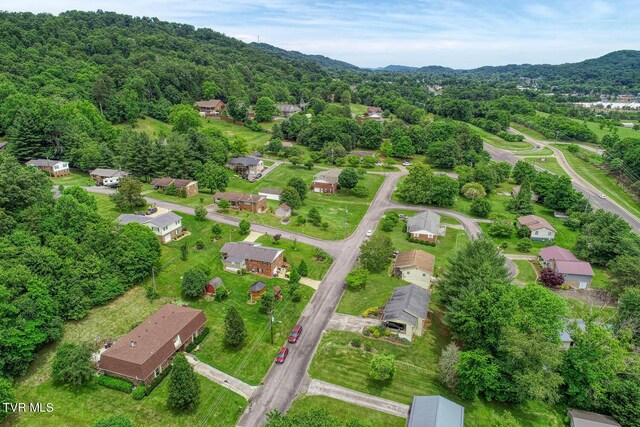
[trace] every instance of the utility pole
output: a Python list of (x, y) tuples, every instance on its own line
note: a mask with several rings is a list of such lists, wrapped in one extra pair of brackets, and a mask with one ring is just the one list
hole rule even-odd
[(270, 309), (269, 313), (270, 323), (271, 341), (272, 346), (274, 343), (274, 332), (273, 328), (274, 318), (272, 312), (273, 314), (273, 309)]

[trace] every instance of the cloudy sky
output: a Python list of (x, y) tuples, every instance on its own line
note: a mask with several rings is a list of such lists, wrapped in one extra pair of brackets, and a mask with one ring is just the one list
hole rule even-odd
[(0, 0), (0, 10), (58, 13), (67, 10), (107, 10), (139, 16), (153, 16), (166, 20), (210, 28), (248, 42), (259, 40), (285, 49), (324, 55), (365, 67), (374, 67), (396, 64), (417, 66), (438, 65), (460, 68), (517, 63), (553, 63), (574, 62), (602, 55), (615, 50), (640, 48), (640, 10), (637, 0), (531, 0), (393, 0), (389, 1), (361, 0), (232, 0)]

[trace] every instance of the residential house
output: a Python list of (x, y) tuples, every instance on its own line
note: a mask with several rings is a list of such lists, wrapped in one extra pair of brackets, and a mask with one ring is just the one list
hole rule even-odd
[(574, 409), (569, 409), (568, 412), (571, 427), (622, 427), (613, 417), (592, 412)]
[(441, 219), (440, 215), (430, 210), (426, 210), (407, 219), (407, 232), (412, 239), (433, 243), (437, 242), (439, 236), (443, 236), (445, 233), (445, 227), (441, 227), (440, 223)]
[(375, 152), (371, 151), (362, 150), (360, 151), (352, 151), (348, 154), (353, 155), (360, 157), (361, 160), (366, 157), (375, 157)]
[(564, 284), (573, 288), (586, 289), (593, 279), (594, 273), (590, 263), (583, 261), (577, 259), (573, 253), (566, 249), (556, 246), (551, 246), (540, 249), (539, 259), (542, 266), (547, 267), (562, 275), (565, 280)]
[(249, 288), (248, 293), (250, 297), (250, 300), (253, 302), (257, 301), (261, 299), (263, 294), (266, 293), (267, 289), (266, 287), (266, 283), (262, 281), (257, 281)]
[(91, 178), (95, 181), (98, 186), (102, 185), (110, 187), (117, 187), (120, 179), (125, 177), (129, 175), (129, 173), (121, 170), (100, 168), (97, 168), (89, 172)]
[(534, 241), (542, 241), (542, 242), (555, 239), (556, 229), (545, 219), (535, 215), (527, 215), (516, 218), (521, 228), (522, 227), (527, 227), (530, 231), (530, 239)]
[(261, 159), (254, 157), (247, 157), (243, 156), (230, 159), (228, 163), (229, 168), (239, 175), (245, 179), (253, 180), (260, 177), (264, 169), (265, 169), (263, 161)]
[(224, 244), (220, 251), (224, 268), (228, 271), (235, 272), (246, 270), (267, 277), (277, 277), (279, 270), (283, 267), (284, 261), (283, 250), (269, 247), (263, 247), (261, 244), (252, 242), (229, 242)]
[(370, 106), (367, 108), (367, 112), (364, 117), (370, 120), (377, 120), (381, 121), (383, 119), (382, 115), (382, 111), (383, 112), (381, 107)]
[[(521, 185), (517, 185), (512, 188), (512, 192), (511, 193), (513, 197), (517, 196), (519, 193), (521, 189)], [(538, 201), (538, 195), (536, 194), (532, 191), (531, 194), (531, 200), (534, 201)]]
[(209, 295), (215, 295), (217, 290), (220, 286), (223, 286), (223, 280), (219, 277), (214, 277), (209, 281), (205, 287), (205, 293)]
[(168, 188), (172, 185), (175, 189), (176, 195), (180, 197), (187, 198), (197, 195), (199, 191), (198, 182), (190, 180), (169, 178), (154, 178), (151, 183), (154, 187), (154, 189), (165, 193)]
[(414, 396), (412, 403), (410, 407), (406, 425), (408, 427), (463, 427), (464, 423), (464, 407), (438, 395), (434, 396)]
[(368, 106), (367, 109), (367, 115), (369, 115), (375, 113), (382, 113), (382, 109), (381, 107), (373, 106)]
[(100, 355), (98, 366), (99, 371), (128, 380), (137, 385), (141, 384), (148, 385), (170, 365), (175, 355), (186, 348), (202, 331), (207, 321), (203, 311), (171, 304), (167, 304), (150, 316), (141, 324), (122, 337)]
[(0, 141), (0, 151), (2, 151), (7, 148), (8, 144), (8, 142), (4, 141)]
[(226, 107), (226, 104), (222, 101), (218, 99), (212, 99), (210, 100), (198, 101), (193, 104), (199, 109), (200, 115), (204, 117), (219, 116), (221, 111)]
[(264, 196), (267, 200), (274, 200), (279, 201), (282, 190), (277, 188), (264, 188), (259, 191), (258, 195), (260, 196)]
[(299, 105), (291, 104), (277, 104), (276, 107), (279, 111), (282, 116), (286, 117), (296, 113), (302, 112), (303, 110)]
[(294, 143), (292, 141), (288, 141), (284, 140), (281, 143), (283, 148), (290, 148), (294, 146)]
[(35, 167), (43, 171), (47, 172), (50, 176), (55, 177), (67, 176), (70, 175), (69, 163), (57, 160), (41, 159), (33, 159), (26, 162), (26, 165)]
[(573, 340), (570, 334), (571, 328), (573, 325), (583, 331), (587, 329), (584, 320), (580, 319), (568, 319), (565, 323), (564, 329), (560, 332), (560, 340), (564, 349), (570, 348), (573, 343)]
[(422, 336), (424, 329), (424, 324), (428, 316), (428, 309), (430, 298), (430, 292), (423, 288), (413, 284), (395, 288), (390, 299), (386, 303), (384, 308), (383, 323), (385, 327), (398, 334), (401, 338), (412, 339), (414, 334), (418, 336)]
[(316, 174), (312, 182), (312, 187), (313, 191), (319, 193), (334, 194), (338, 189), (338, 180), (341, 170), (336, 168), (332, 169), (324, 170)]
[(120, 224), (124, 225), (135, 222), (148, 227), (156, 234), (162, 243), (167, 243), (179, 237), (183, 234), (182, 217), (170, 211), (165, 213), (161, 213), (157, 215), (151, 215), (123, 214), (118, 217), (117, 220)]
[(259, 195), (242, 193), (232, 192), (218, 192), (214, 194), (214, 199), (217, 204), (221, 200), (227, 200), (233, 209), (240, 210), (244, 210), (256, 213), (261, 214), (267, 211), (266, 197)]
[(290, 207), (286, 204), (282, 203), (276, 210), (275, 212), (275, 216), (282, 219), (286, 219), (290, 217), (292, 213), (292, 211)]
[(421, 250), (411, 250), (398, 253), (393, 268), (394, 275), (408, 282), (429, 290), (434, 269), (435, 258), (433, 255)]

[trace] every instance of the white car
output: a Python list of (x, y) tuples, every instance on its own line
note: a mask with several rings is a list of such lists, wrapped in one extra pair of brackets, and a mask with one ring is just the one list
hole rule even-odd
[(371, 237), (373, 234), (373, 229), (372, 231), (371, 229), (367, 231), (366, 236), (367, 237)]
[(598, 197), (602, 199), (606, 199), (606, 196), (603, 194), (599, 194)]
[(411, 166), (412, 164), (411, 162), (405, 161), (401, 164), (404, 166)]
[(384, 164), (380, 162), (376, 162), (375, 165), (376, 166), (381, 166)]

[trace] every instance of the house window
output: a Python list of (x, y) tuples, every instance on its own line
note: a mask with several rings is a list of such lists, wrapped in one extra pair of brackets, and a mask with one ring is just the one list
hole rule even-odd
[(178, 335), (174, 340), (174, 346), (177, 350), (182, 344), (182, 342), (180, 336)]
[(154, 376), (156, 377), (161, 374), (162, 370), (162, 367), (160, 366), (156, 368), (154, 372)]
[(534, 234), (535, 235), (537, 236), (539, 233), (538, 231), (535, 231)]

